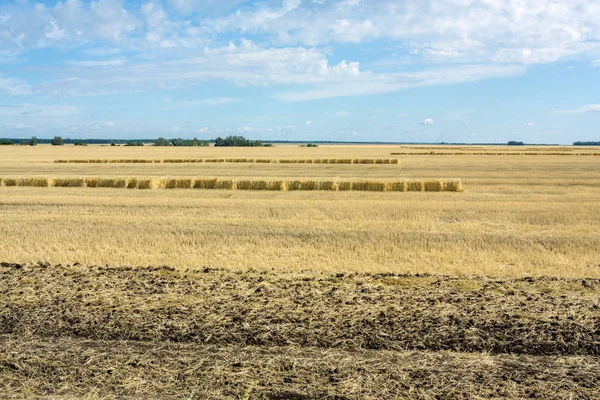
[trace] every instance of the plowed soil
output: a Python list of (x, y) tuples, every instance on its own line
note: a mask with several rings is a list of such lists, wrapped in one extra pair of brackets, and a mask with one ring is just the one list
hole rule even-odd
[(243, 399), (536, 398), (600, 398), (600, 280), (544, 278), (501, 279), (465, 278), (423, 275), (290, 273), (257, 271), (239, 272), (207, 268), (181, 269), (162, 267), (132, 268), (44, 264), (26, 265), (1, 263), (0, 268), (0, 392), (3, 398), (114, 398)]

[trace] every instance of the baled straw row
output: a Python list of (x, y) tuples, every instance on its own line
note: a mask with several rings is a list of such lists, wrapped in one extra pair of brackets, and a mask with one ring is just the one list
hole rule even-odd
[(203, 158), (199, 159), (62, 159), (53, 161), (56, 163), (156, 163), (247, 163), (287, 164), (291, 163), (296, 164), (399, 164), (398, 159), (383, 159), (369, 158), (353, 159), (349, 158), (341, 159), (332, 158), (326, 159), (291, 159), (231, 158)]
[(216, 178), (102, 178), (98, 177), (86, 178), (22, 178), (9, 177), (0, 179), (0, 186), (45, 187), (79, 187), (102, 188), (155, 189), (209, 189), (242, 190), (304, 191), (366, 191), (389, 192), (463, 192), (462, 184), (460, 179), (428, 179), (424, 180), (406, 179), (387, 181), (350, 180), (326, 179), (322, 180), (300, 179), (289, 179), (285, 180), (271, 179), (238, 179)]
[(430, 152), (423, 152), (419, 153), (415, 152), (394, 152), (389, 155), (410, 155), (414, 156), (425, 155), (431, 155), (450, 156), (457, 155), (462, 156), (466, 155), (473, 156), (489, 156), (493, 155), (508, 156), (519, 156), (542, 155), (548, 156), (549, 155), (556, 156), (554, 155), (563, 156), (600, 156), (600, 152), (438, 152), (432, 151)]

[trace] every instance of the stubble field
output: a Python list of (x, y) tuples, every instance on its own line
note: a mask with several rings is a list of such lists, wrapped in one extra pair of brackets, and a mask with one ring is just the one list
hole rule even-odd
[[(313, 148), (283, 145), (272, 148), (232, 149), (201, 148), (51, 147), (47, 146), (0, 148), (0, 177), (138, 177), (142, 178), (197, 177), (288, 179), (462, 179), (465, 192), (358, 192), (324, 191), (137, 190), (108, 188), (0, 187), (0, 392), (11, 398), (294, 398), (525, 398), (598, 398), (600, 382), (600, 157), (580, 154), (599, 149), (529, 148), (537, 155), (434, 155), (426, 146), (324, 146)], [(399, 158), (399, 164), (195, 163), (54, 163), (58, 159), (190, 159), (194, 158), (314, 159)], [(444, 146), (434, 152), (512, 152), (513, 148), (456, 148)]]

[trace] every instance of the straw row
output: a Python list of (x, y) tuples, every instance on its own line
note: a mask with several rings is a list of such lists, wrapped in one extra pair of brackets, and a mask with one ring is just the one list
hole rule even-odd
[(55, 160), (54, 163), (258, 163), (281, 164), (291, 163), (306, 164), (399, 164), (398, 159), (306, 159), (267, 159), (245, 158), (202, 158), (200, 159), (71, 159), (69, 160), (65, 159)]
[(600, 152), (555, 152), (436, 152), (433, 151), (429, 152), (424, 152), (420, 153), (410, 152), (394, 152), (389, 155), (411, 155), (415, 156), (424, 155), (475, 155), (473, 156), (482, 155), (511, 155), (519, 156), (540, 155), (549, 155), (582, 156), (600, 156)]
[(293, 179), (281, 180), (275, 179), (269, 180), (245, 179), (204, 178), (80, 178), (0, 178), (0, 186), (55, 187), (125, 188), (132, 189), (214, 189), (237, 190), (308, 191), (367, 191), (390, 192), (443, 192), (463, 192), (462, 184), (460, 179), (429, 179), (425, 180), (407, 179), (384, 181), (340, 180), (335, 179), (327, 180)]

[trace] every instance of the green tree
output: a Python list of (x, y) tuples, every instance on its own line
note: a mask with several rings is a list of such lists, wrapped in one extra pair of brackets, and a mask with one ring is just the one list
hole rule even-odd
[(162, 137), (160, 137), (155, 141), (154, 145), (157, 146), (170, 146), (172, 145), (170, 141)]
[(36, 146), (38, 144), (38, 140), (37, 137), (33, 136), (29, 141), (29, 146)]
[(55, 136), (51, 141), (51, 145), (56, 146), (60, 146), (64, 145), (64, 143), (62, 137), (58, 136)]

